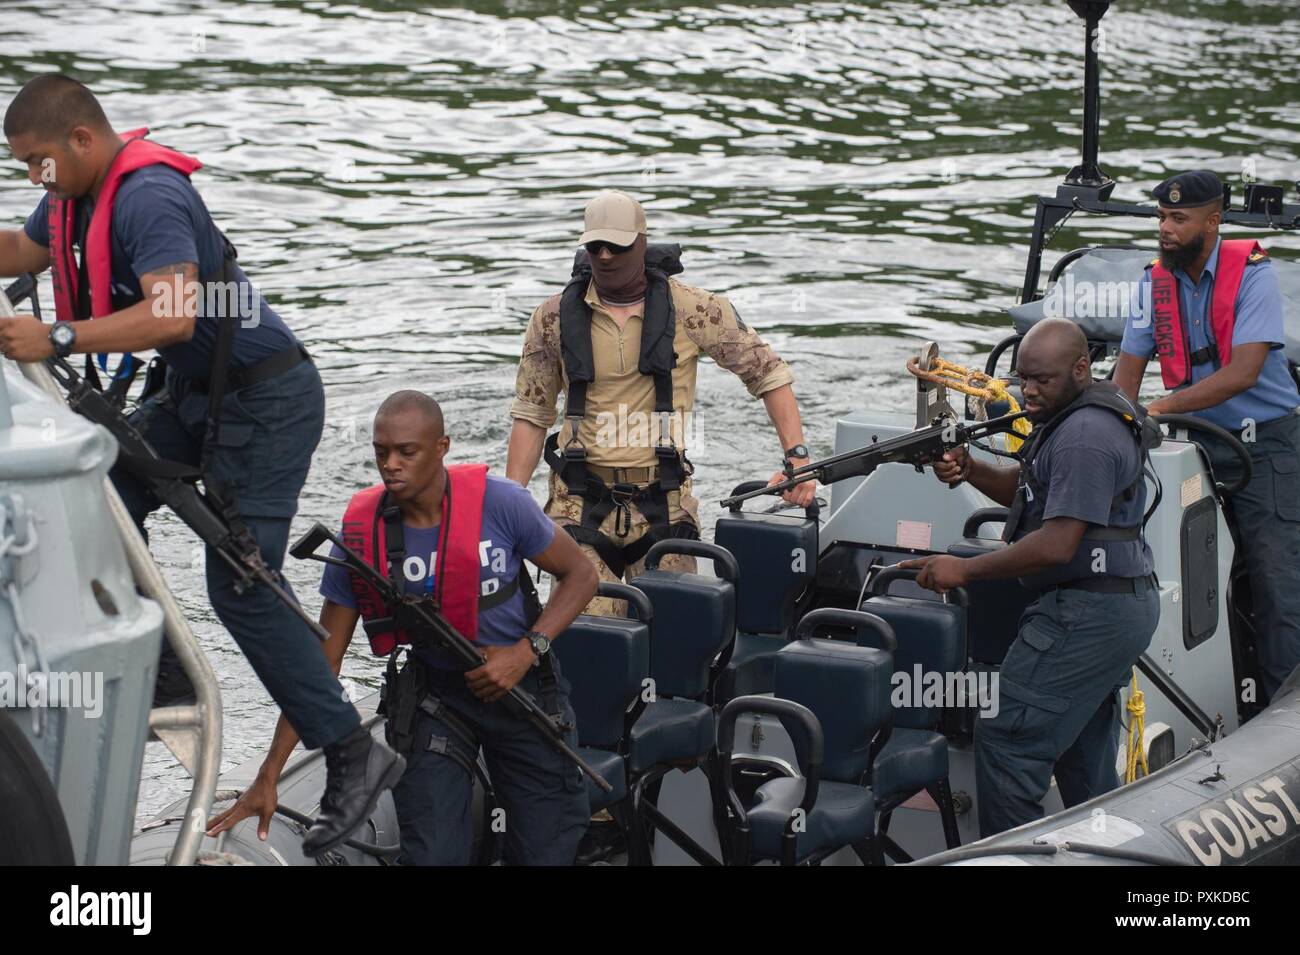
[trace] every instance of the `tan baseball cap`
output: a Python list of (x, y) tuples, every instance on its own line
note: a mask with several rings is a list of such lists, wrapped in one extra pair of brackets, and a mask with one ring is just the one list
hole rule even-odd
[(646, 234), (647, 230), (644, 210), (638, 201), (626, 193), (618, 191), (607, 191), (599, 194), (589, 202), (585, 210), (584, 231), (579, 241), (583, 244), (595, 241), (605, 241), (621, 246), (628, 246), (634, 243), (638, 234)]

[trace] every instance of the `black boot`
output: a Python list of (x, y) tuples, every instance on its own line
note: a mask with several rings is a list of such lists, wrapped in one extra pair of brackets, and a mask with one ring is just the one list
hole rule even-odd
[(322, 797), (320, 815), (303, 840), (303, 851), (309, 857), (315, 857), (336, 847), (351, 835), (372, 813), (383, 791), (396, 784), (405, 771), (405, 760), (383, 743), (376, 741), (364, 727), (359, 727), (340, 741), (324, 748), (327, 771), (326, 787)]
[(614, 820), (592, 820), (578, 847), (574, 864), (578, 866), (585, 866), (606, 861), (619, 854), (627, 852), (627, 839), (622, 827)]
[(164, 638), (161, 648), (152, 704), (153, 708), (172, 706), (192, 705), (197, 701), (196, 691), (181, 662), (168, 641)]

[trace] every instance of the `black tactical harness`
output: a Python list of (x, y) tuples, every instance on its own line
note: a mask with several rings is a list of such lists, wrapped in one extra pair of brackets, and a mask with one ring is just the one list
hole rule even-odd
[[(567, 379), (565, 417), (572, 432), (562, 451), (559, 447), (559, 431), (547, 437), (543, 457), (571, 494), (583, 502), (580, 522), (564, 528), (578, 543), (590, 545), (614, 574), (621, 578), (627, 567), (641, 560), (655, 542), (667, 539), (699, 539), (698, 527), (688, 521), (669, 523), (668, 493), (680, 488), (693, 469), (673, 441), (670, 423), (674, 411), (672, 373), (677, 358), (673, 350), (676, 317), (668, 277), (682, 271), (679, 244), (655, 244), (646, 246), (645, 266), (647, 281), (638, 370), (653, 377), (655, 397), (654, 413), (660, 424), (655, 446), (658, 469), (658, 479), (644, 487), (622, 482), (607, 484), (587, 467), (587, 452), (579, 438), (579, 428), (587, 413), (586, 394), (595, 374), (590, 325), (593, 311), (584, 299), (593, 273), (586, 249), (577, 251), (571, 277), (561, 296), (559, 325), (562, 358)], [(626, 547), (598, 530), (608, 515), (616, 510), (615, 537), (626, 538), (630, 532), (633, 503), (651, 525), (645, 535)]]
[[(1034, 464), (1049, 435), (1070, 415), (1086, 407), (1101, 407), (1117, 415), (1128, 427), (1139, 447), (1140, 457), (1138, 471), (1134, 481), (1113, 499), (1112, 508), (1120, 501), (1131, 501), (1136, 495), (1144, 478), (1150, 471), (1149, 452), (1161, 443), (1160, 427), (1148, 418), (1145, 409), (1134, 403), (1111, 381), (1102, 380), (1095, 382), (1073, 401), (1045, 423), (1034, 428), (1017, 453), (1020, 463), (1019, 483), (1004, 526), (1003, 540), (1011, 542), (1020, 534), (1035, 531), (1042, 525), (1046, 508), (1047, 487), (1034, 474)], [(1088, 527), (1082, 539), (1088, 541), (1133, 541), (1141, 539), (1144, 522), (1128, 527)]]

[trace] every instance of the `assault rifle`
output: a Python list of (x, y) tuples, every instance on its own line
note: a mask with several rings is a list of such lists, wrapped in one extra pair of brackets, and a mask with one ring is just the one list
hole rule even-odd
[[(289, 550), (294, 558), (313, 560), (342, 567), (356, 574), (377, 591), (388, 610), (390, 620), (383, 621), (383, 625), (406, 631), (417, 646), (430, 645), (448, 652), (467, 668), (478, 668), (485, 661), (478, 648), (457, 630), (439, 611), (431, 597), (403, 592), (322, 524), (317, 523)], [(500, 701), (512, 713), (535, 726), (549, 745), (576, 766), (604, 792), (611, 792), (612, 786), (568, 745), (565, 738), (566, 729), (544, 710), (528, 692), (516, 685)], [(344, 556), (321, 555), (315, 552), (327, 540)]]
[[(285, 588), (279, 574), (265, 563), (255, 538), (245, 524), (225, 489), (206, 479), (198, 467), (163, 459), (108, 395), (84, 379), (64, 358), (52, 357), (44, 361), (51, 374), (66, 392), (66, 403), (71, 410), (110, 432), (119, 445), (118, 462), (135, 476), (230, 567), (235, 574), (234, 589), (239, 595), (257, 583), (265, 586), (307, 625), (321, 641), (328, 639), (328, 632), (314, 620)], [(4, 291), (12, 304), (34, 294), (35, 281), (29, 273)], [(196, 483), (204, 477), (202, 490)]]
[(788, 489), (811, 480), (824, 484), (832, 484), (849, 478), (869, 475), (883, 463), (910, 463), (918, 471), (940, 459), (946, 451), (995, 434), (1013, 432), (1013, 423), (1028, 413), (1020, 411), (983, 422), (967, 423), (945, 414), (938, 417), (926, 427), (818, 461), (787, 471), (787, 479), (770, 486), (726, 498), (720, 502), (723, 507), (737, 509), (746, 500), (764, 495), (778, 495)]

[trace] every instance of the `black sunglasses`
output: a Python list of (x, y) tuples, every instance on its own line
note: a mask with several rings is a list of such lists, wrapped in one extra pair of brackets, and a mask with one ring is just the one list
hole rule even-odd
[(617, 245), (607, 241), (601, 240), (589, 242), (584, 245), (590, 257), (599, 257), (602, 249), (608, 248), (612, 255), (618, 255), (623, 254), (631, 250), (633, 246), (629, 245), (623, 246)]

